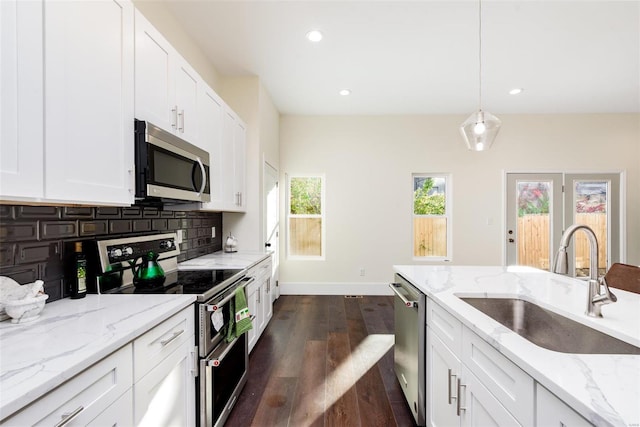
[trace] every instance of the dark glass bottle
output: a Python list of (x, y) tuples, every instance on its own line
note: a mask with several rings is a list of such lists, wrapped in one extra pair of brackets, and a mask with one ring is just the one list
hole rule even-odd
[(87, 261), (82, 249), (82, 242), (76, 242), (75, 245), (74, 261), (73, 276), (69, 282), (70, 283), (69, 296), (73, 299), (78, 299), (86, 296), (86, 283)]

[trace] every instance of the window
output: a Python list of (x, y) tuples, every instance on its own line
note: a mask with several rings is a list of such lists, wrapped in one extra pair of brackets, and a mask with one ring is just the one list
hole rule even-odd
[(425, 260), (451, 260), (451, 228), (450, 177), (442, 174), (413, 174), (413, 257)]
[(288, 257), (303, 259), (324, 259), (325, 249), (325, 224), (324, 215), (325, 211), (324, 190), (324, 176), (313, 175), (315, 176), (288, 176), (287, 218), (288, 236)]

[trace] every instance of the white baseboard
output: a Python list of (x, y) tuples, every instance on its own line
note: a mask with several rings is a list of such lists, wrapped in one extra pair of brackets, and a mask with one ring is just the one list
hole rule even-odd
[(290, 282), (279, 282), (280, 295), (394, 295), (386, 283), (318, 283), (300, 282), (296, 283)]

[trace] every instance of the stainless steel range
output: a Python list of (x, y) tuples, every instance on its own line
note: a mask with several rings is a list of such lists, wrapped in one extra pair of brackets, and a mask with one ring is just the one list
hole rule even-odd
[[(97, 254), (99, 266), (96, 281), (95, 291), (99, 293), (173, 294), (194, 294), (197, 299), (195, 306), (196, 343), (199, 357), (197, 375), (194, 382), (197, 398), (196, 418), (200, 426), (222, 426), (225, 422), (247, 380), (248, 364), (248, 347), (246, 333), (228, 343), (224, 338), (229, 316), (229, 305), (238, 288), (244, 288), (254, 280), (246, 276), (246, 271), (239, 269), (213, 270), (177, 270), (177, 257), (180, 253), (176, 233), (164, 234), (97, 241)], [(155, 275), (153, 280), (137, 280), (138, 286), (134, 285), (137, 277), (151, 272)], [(157, 279), (158, 271), (163, 272), (164, 280)]]

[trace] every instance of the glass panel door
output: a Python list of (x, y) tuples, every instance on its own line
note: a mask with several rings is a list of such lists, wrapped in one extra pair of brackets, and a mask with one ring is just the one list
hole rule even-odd
[[(581, 224), (589, 226), (595, 233), (598, 243), (598, 275), (604, 275), (613, 262), (619, 262), (620, 258), (619, 225), (619, 174), (568, 174), (565, 179), (566, 185), (566, 215), (565, 222), (568, 226), (572, 224)], [(572, 242), (573, 246), (570, 258), (570, 272), (577, 277), (587, 277), (589, 273), (589, 265), (591, 256), (588, 241), (584, 233), (577, 232)]]
[(511, 174), (507, 175), (507, 219), (506, 252), (507, 265), (520, 265), (529, 266), (545, 270), (549, 270), (558, 245), (562, 228), (562, 174)]

